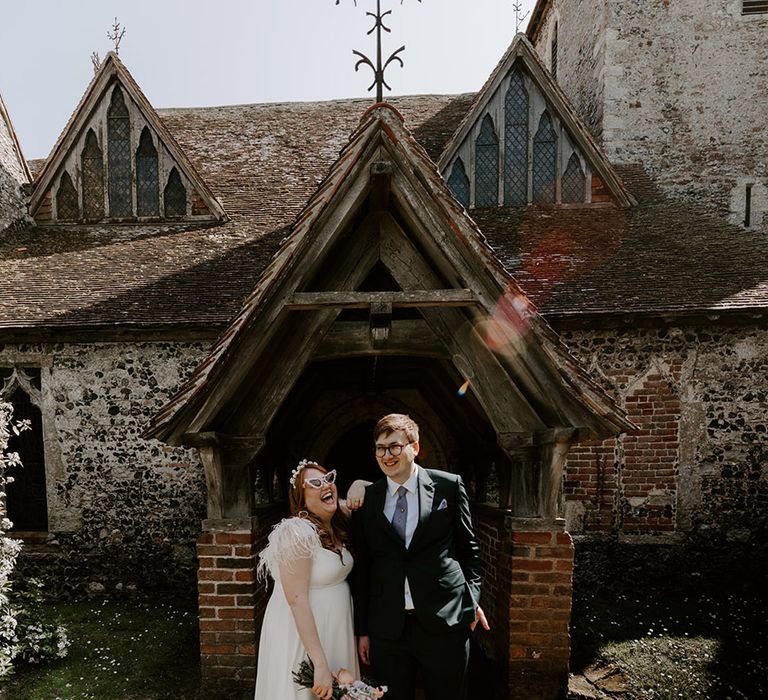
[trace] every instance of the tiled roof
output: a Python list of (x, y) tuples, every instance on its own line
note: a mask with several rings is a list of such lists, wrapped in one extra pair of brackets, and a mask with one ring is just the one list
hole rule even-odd
[[(0, 329), (40, 328), (225, 326), (255, 285), (289, 227), (315, 191), (370, 103), (367, 99), (328, 102), (236, 106), (215, 108), (157, 110), (162, 120), (232, 219), (213, 227), (143, 226), (36, 227), (4, 235), (0, 240)], [(475, 210), (470, 212), (504, 264), (547, 317), (577, 317), (633, 312), (644, 314), (704, 312), (731, 309), (768, 309), (768, 241), (765, 236), (731, 225), (693, 204), (665, 197), (638, 168), (616, 168), (639, 205), (622, 210), (611, 208), (546, 208)], [(404, 97), (390, 100), (405, 116), (405, 124), (435, 161), (471, 104), (473, 95)]]
[(622, 314), (669, 315), (731, 311), (768, 308), (768, 237), (729, 223), (693, 203), (665, 197), (640, 167), (617, 167), (621, 177), (638, 200), (638, 205), (629, 209), (551, 208), (508, 208), (475, 210), (472, 214), (499, 257), (544, 314), (551, 319)]
[[(211, 108), (158, 110), (159, 116), (232, 218), (229, 222), (215, 226), (143, 225), (39, 226), (3, 236), (0, 240), (0, 328), (45, 328), (195, 326), (223, 325), (237, 313), (244, 298), (249, 295), (291, 224), (321, 182), (371, 101), (362, 99), (316, 103), (294, 103)], [(392, 100), (435, 158), (456, 125), (472, 95), (404, 97)]]

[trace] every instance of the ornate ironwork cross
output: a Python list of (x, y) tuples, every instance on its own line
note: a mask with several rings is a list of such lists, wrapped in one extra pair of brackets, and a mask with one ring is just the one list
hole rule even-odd
[(520, 25), (526, 18), (530, 13), (529, 11), (522, 15), (523, 2), (513, 2), (512, 6), (515, 12), (516, 26), (516, 33), (520, 32)]
[[(376, 102), (383, 102), (383, 88), (391, 89), (384, 76), (387, 67), (393, 62), (397, 62), (403, 67), (404, 63), (399, 54), (405, 50), (404, 45), (394, 51), (382, 64), (382, 30), (389, 33), (391, 29), (384, 24), (384, 18), (391, 13), (391, 10), (381, 12), (381, 0), (376, 0), (376, 12), (366, 12), (366, 15), (372, 17), (375, 25), (366, 33), (369, 35), (376, 31), (376, 63), (360, 51), (353, 50), (353, 54), (360, 58), (355, 65), (356, 72), (362, 64), (370, 67), (374, 74), (374, 80), (368, 88), (369, 92), (376, 86)], [(340, 0), (336, 0), (336, 5), (340, 4)], [(358, 0), (353, 0), (356, 6)]]

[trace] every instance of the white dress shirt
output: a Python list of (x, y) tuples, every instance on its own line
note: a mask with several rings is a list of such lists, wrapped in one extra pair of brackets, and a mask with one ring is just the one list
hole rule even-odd
[[(402, 486), (406, 489), (406, 500), (408, 510), (405, 531), (405, 547), (409, 546), (418, 523), (419, 513), (418, 478), (419, 470), (418, 464), (414, 472)], [(393, 518), (398, 497), (397, 492), (401, 485), (387, 477), (387, 490), (384, 507), (384, 516), (391, 522)], [(414, 607), (408, 581), (406, 576), (404, 591), (404, 608), (411, 611)]]

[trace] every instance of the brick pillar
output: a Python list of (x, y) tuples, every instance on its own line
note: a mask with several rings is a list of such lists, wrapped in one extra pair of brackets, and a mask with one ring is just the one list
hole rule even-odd
[(567, 696), (570, 647), (569, 625), (572, 605), (574, 548), (572, 540), (559, 520), (546, 529), (533, 529), (531, 521), (516, 522), (512, 518), (511, 545), (511, 580), (509, 600), (509, 699), (514, 700), (561, 700)]
[(255, 678), (258, 638), (267, 595), (263, 584), (257, 584), (255, 578), (256, 555), (264, 546), (271, 526), (279, 519), (279, 512), (274, 509), (266, 509), (257, 517), (224, 520), (212, 519), (203, 521), (203, 532), (199, 538), (197, 547), (199, 563), (198, 576), (201, 666), (203, 693), (205, 698), (252, 698)]

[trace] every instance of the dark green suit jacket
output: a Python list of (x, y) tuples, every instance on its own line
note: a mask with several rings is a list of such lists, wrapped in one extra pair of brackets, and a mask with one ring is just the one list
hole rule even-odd
[(352, 527), (355, 562), (353, 585), (356, 634), (395, 640), (401, 636), (405, 622), (404, 599), (404, 583), (407, 575), (417, 617), (424, 629), (432, 633), (443, 633), (469, 626), (474, 619), (480, 596), (481, 574), (479, 550), (472, 527), (467, 495), (460, 477), (454, 474), (420, 468), (418, 484), (419, 520), (408, 549), (384, 514), (387, 480), (383, 478), (368, 487), (363, 507), (354, 514)]

